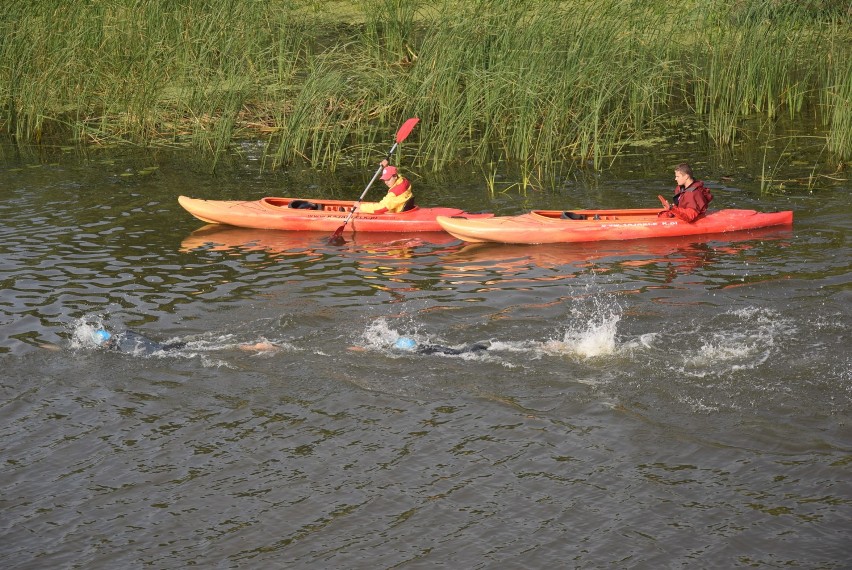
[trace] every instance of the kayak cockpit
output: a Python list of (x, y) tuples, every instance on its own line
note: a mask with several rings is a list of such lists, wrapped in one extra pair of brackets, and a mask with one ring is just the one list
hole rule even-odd
[(532, 216), (542, 221), (577, 222), (624, 221), (628, 221), (656, 219), (659, 209), (606, 210), (534, 210), (530, 212)]
[[(307, 212), (313, 211), (322, 212), (348, 212), (356, 203), (352, 201), (340, 200), (315, 200), (295, 199), (280, 197), (267, 197), (259, 200), (264, 206), (274, 210), (303, 210)], [(416, 211), (420, 208), (415, 206), (408, 209), (404, 212), (392, 213), (390, 215), (406, 214)]]

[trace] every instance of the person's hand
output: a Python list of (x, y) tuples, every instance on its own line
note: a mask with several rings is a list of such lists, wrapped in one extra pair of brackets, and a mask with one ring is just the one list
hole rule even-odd
[(388, 166), (389, 164), (388, 160), (387, 159), (383, 159), (380, 164), (383, 168)]

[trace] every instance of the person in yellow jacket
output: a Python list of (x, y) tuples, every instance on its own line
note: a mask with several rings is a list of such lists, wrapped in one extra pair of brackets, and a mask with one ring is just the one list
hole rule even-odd
[(369, 213), (378, 214), (403, 212), (414, 207), (414, 197), (411, 184), (408, 180), (399, 174), (396, 167), (389, 165), (387, 160), (383, 160), (381, 164), (384, 167), (380, 178), (388, 187), (388, 191), (384, 198), (378, 203), (372, 202), (362, 203), (359, 208), (360, 213)]

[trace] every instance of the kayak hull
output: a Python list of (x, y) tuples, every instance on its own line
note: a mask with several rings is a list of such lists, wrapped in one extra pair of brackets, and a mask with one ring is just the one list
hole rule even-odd
[(709, 212), (691, 224), (675, 218), (658, 218), (659, 209), (633, 209), (629, 210), (579, 210), (572, 212), (577, 218), (585, 215), (585, 219), (563, 219), (561, 211), (536, 210), (522, 215), (494, 217), (486, 219), (466, 219), (454, 217), (439, 216), (437, 220), (442, 228), (456, 238), (468, 242), (490, 242), (524, 244), (563, 243), (621, 240), (713, 234), (775, 226), (791, 225), (793, 221), (793, 211), (764, 213), (753, 210), (728, 209)]
[[(178, 200), (180, 205), (196, 218), (207, 223), (222, 224), (244, 228), (301, 231), (334, 232), (343, 224), (355, 202), (338, 200), (309, 200), (319, 209), (303, 209), (289, 206), (295, 202), (307, 202), (293, 198), (268, 197), (253, 201), (206, 200), (180, 196)], [(356, 212), (346, 226), (345, 232), (444, 232), (436, 220), (437, 216), (478, 218), (494, 216), (490, 213), (472, 214), (458, 209), (441, 207), (431, 208), (416, 207), (403, 213), (368, 214)]]

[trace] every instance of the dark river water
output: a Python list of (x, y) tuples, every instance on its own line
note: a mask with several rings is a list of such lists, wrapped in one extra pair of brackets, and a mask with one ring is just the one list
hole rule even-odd
[[(835, 180), (821, 190), (761, 193), (755, 177), (705, 178), (717, 196), (713, 206), (795, 211), (794, 227), (688, 239), (554, 246), (466, 245), (445, 235), (357, 235), (342, 246), (327, 245), (327, 236), (205, 227), (180, 209), (176, 197), (253, 199), (268, 195), (357, 197), (369, 172), (316, 180), (295, 189), (287, 175), (260, 175), (251, 163), (211, 177), (177, 157), (23, 158), (7, 150), (0, 173), (0, 565), (4, 568), (603, 568), (849, 568), (852, 557), (852, 363), (849, 349), (852, 308), (849, 182)], [(414, 179), (419, 203), (516, 214), (532, 207), (656, 207), (658, 193), (670, 194), (673, 178), (664, 157), (658, 170), (638, 164), (614, 174), (565, 180), (563, 191), (491, 192), (476, 170), (434, 180), (422, 173)], [(100, 327), (135, 330), (159, 342), (186, 342), (182, 348), (145, 355), (98, 349), (92, 333)], [(489, 350), (453, 356), (405, 353), (392, 348), (399, 336), (452, 347), (488, 341)]]

